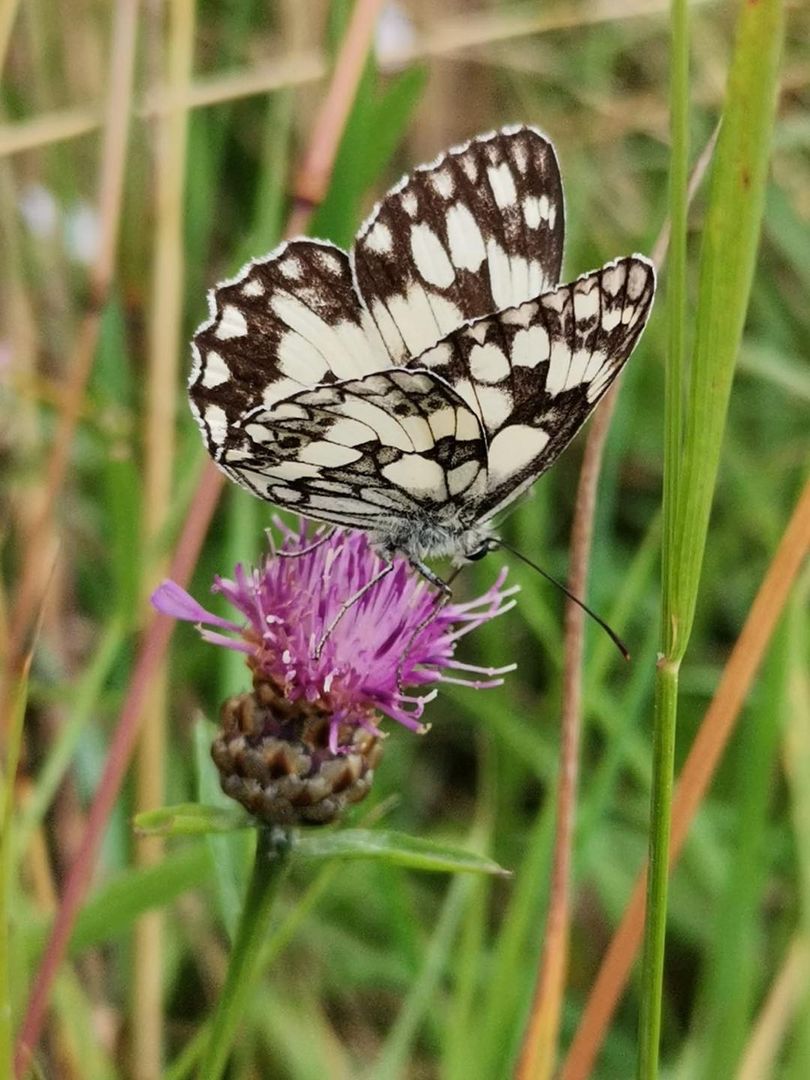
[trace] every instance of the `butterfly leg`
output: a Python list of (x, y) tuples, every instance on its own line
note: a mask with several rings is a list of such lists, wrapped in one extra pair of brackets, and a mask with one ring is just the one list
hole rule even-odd
[(423, 562), (421, 560), (410, 558), (410, 565), (422, 575), (428, 582), (441, 591), (444, 597), (448, 600), (452, 595), (452, 591), (449, 584), (442, 579)]
[(385, 564), (381, 570), (345, 601), (327, 627), (316, 647), (314, 655), (316, 659), (320, 658), (324, 646), (340, 621), (351, 608), (372, 588), (389, 573), (394, 569), (394, 563), (389, 561)]
[[(419, 560), (411, 559), (411, 564), (426, 580), (440, 591), (440, 595), (433, 609), (414, 630), (402, 655), (397, 670), (397, 684), (400, 691), (404, 689), (403, 684), (404, 667), (408, 656), (414, 643), (423, 630), (436, 618), (441, 610), (452, 599), (452, 591), (449, 584), (437, 575), (425, 564)], [(455, 578), (458, 571), (454, 571), (451, 581)]]
[(281, 558), (296, 558), (310, 554), (333, 536), (335, 532), (335, 528), (329, 528), (310, 545), (304, 548), (293, 551), (276, 550), (275, 554)]

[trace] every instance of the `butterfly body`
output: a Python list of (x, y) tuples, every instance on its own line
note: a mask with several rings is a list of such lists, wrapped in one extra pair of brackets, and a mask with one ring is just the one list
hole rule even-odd
[(482, 136), (415, 171), (387, 194), (361, 229), (350, 255), (323, 241), (292, 240), (211, 293), (211, 317), (195, 334), (189, 398), (214, 461), (233, 479), (263, 499), (320, 520), (367, 531), (385, 554), (402, 552), (418, 565), (436, 556), (475, 557), (487, 548), (494, 520), (554, 462), (616, 377), (644, 329), (654, 293), (654, 268), (642, 255), (618, 259), (568, 284), (558, 285), (563, 241), (562, 191), (553, 146), (540, 132), (521, 126)]

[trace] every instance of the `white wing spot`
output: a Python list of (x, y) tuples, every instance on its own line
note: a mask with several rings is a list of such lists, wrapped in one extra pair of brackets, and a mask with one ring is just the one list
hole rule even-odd
[(448, 435), (455, 435), (456, 429), (456, 409), (449, 406), (438, 410), (428, 415), (427, 421), (429, 425), (435, 442)]
[(468, 155), (460, 158), (460, 164), (464, 173), (470, 182), (476, 183), (478, 179), (478, 169), (476, 161), (470, 156)]
[(280, 485), (271, 487), (271, 494), (274, 501), (284, 504), (287, 503), (295, 503), (303, 498), (303, 493), (295, 489)]
[(515, 308), (508, 309), (502, 312), (500, 316), (501, 322), (505, 325), (511, 325), (525, 327), (529, 327), (536, 317), (539, 309), (539, 303), (528, 301)]
[(445, 249), (434, 230), (426, 223), (411, 226), (410, 242), (412, 255), (417, 269), (424, 280), (439, 287), (445, 288), (452, 284), (455, 279), (455, 270)]
[(338, 257), (329, 250), (319, 249), (317, 253), (319, 261), (323, 269), (338, 276), (342, 271), (342, 265)]
[(496, 203), (501, 210), (514, 205), (518, 199), (513, 176), (506, 161), (498, 165), (487, 169), (489, 181)]
[(458, 267), (474, 271), (480, 267), (487, 255), (482, 234), (472, 214), (464, 203), (456, 203), (448, 209), (446, 222), (448, 240), (452, 262)]
[(476, 345), (471, 349), (469, 359), (470, 372), (475, 380), (485, 383), (496, 383), (507, 377), (511, 371), (508, 359), (497, 345), (491, 343), (484, 345)]
[(354, 448), (327, 441), (314, 441), (302, 448), (298, 455), (298, 460), (308, 464), (331, 467), (336, 467), (353, 463), (362, 457), (362, 452)]
[(490, 325), (490, 321), (487, 317), (469, 325), (464, 332), (466, 336), (476, 341), (479, 345), (483, 345)]
[(477, 477), (480, 471), (480, 467), (477, 461), (472, 460), (463, 463), (449, 471), (447, 474), (447, 483), (450, 494), (455, 496), (466, 490), (474, 481)]
[(641, 295), (646, 284), (647, 278), (647, 273), (646, 268), (642, 263), (635, 262), (630, 267), (627, 286), (627, 293), (631, 300), (637, 300)]
[(554, 340), (551, 346), (549, 367), (545, 388), (547, 393), (553, 396), (561, 392), (566, 386), (569, 365), (571, 361), (571, 352), (567, 343), (561, 340)]
[(245, 283), (241, 291), (244, 296), (249, 297), (255, 297), (264, 295), (266, 289), (260, 279), (254, 277)]
[(364, 243), (371, 251), (381, 254), (386, 254), (392, 251), (393, 243), (390, 230), (385, 223), (378, 221), (372, 228), (366, 236)]
[(354, 419), (342, 418), (336, 421), (326, 433), (329, 440), (347, 447), (353, 447), (376, 438), (376, 433), (366, 424)]
[(454, 180), (450, 172), (445, 169), (441, 169), (431, 174), (430, 178), (432, 185), (437, 193), (445, 198), (449, 198), (453, 195), (455, 188)]
[(581, 384), (585, 378), (585, 373), (591, 358), (591, 351), (586, 349), (580, 349), (573, 353), (571, 356), (565, 383), (565, 389), (573, 389)]
[(512, 345), (511, 361), (513, 366), (535, 367), (539, 364), (548, 360), (550, 349), (550, 342), (546, 328), (540, 324), (535, 326), (520, 330), (515, 334)]
[(597, 315), (599, 311), (600, 301), (596, 278), (594, 276), (589, 282), (580, 284), (576, 286), (573, 297), (575, 317), (578, 321), (586, 320)]
[(480, 386), (476, 388), (482, 416), (487, 431), (493, 431), (501, 427), (513, 411), (513, 399), (509, 391), (497, 387), (485, 386)]
[(222, 357), (218, 352), (212, 350), (207, 353), (205, 360), (205, 368), (202, 381), (202, 385), (207, 388), (214, 388), (226, 382), (232, 377), (229, 369)]
[(418, 454), (405, 454), (399, 459), (382, 468), (381, 473), (387, 480), (407, 491), (419, 495), (427, 495), (442, 499), (447, 497), (444, 469), (437, 462)]
[(210, 403), (206, 408), (204, 414), (204, 420), (213, 442), (219, 445), (223, 442), (227, 434), (228, 429), (227, 416), (224, 410), (219, 406)]
[(513, 305), (512, 286), (510, 261), (504, 249), (495, 240), (491, 239), (487, 241), (487, 256), (489, 264), (490, 280), (492, 296), (497, 308), (505, 308)]
[(602, 287), (608, 294), (613, 297), (617, 296), (625, 281), (626, 272), (624, 264), (611, 266), (604, 270), (602, 276)]
[(514, 140), (512, 146), (512, 156), (519, 170), (522, 174), (526, 173), (528, 166), (528, 152), (526, 144), (522, 141)]
[(523, 205), (524, 220), (529, 228), (536, 229), (539, 225), (541, 221), (540, 204), (539, 197), (530, 195), (524, 198)]
[(583, 374), (582, 381), (589, 383), (597, 376), (608, 358), (606, 354), (600, 350), (596, 350), (591, 356)]
[(449, 364), (453, 355), (451, 347), (445, 343), (441, 343), (427, 350), (418, 357), (418, 363), (420, 367), (431, 368)]
[(300, 278), (302, 273), (302, 266), (300, 260), (292, 256), (288, 256), (281, 261), (279, 268), (282, 275), (289, 280), (296, 280)]
[(550, 437), (546, 431), (526, 425), (516, 424), (505, 428), (494, 437), (489, 447), (488, 459), (489, 473), (489, 487), (496, 486), (508, 477), (513, 476), (525, 468), (546, 446)]
[(248, 331), (247, 323), (244, 315), (235, 305), (224, 305), (220, 321), (214, 335), (221, 340), (227, 340), (247, 335)]
[(405, 416), (399, 418), (399, 422), (412, 441), (414, 450), (418, 452), (429, 450), (435, 445), (435, 439), (427, 420), (419, 416)]
[(406, 213), (412, 218), (416, 216), (418, 212), (418, 201), (414, 192), (410, 191), (406, 191), (401, 198), (401, 204)]
[(617, 305), (609, 306), (605, 305), (603, 308), (601, 323), (603, 330), (607, 332), (611, 331), (620, 323), (622, 316), (622, 308)]

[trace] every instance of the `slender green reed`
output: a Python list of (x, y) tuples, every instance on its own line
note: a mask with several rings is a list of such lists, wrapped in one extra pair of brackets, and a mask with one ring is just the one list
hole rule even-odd
[(688, 41), (685, 0), (674, 0), (672, 10), (672, 139), (671, 205), (675, 275), (669, 294), (669, 343), (666, 422), (662, 589), (662, 651), (656, 674), (651, 827), (639, 1037), (638, 1077), (643, 1080), (657, 1077), (667, 904), (670, 824), (679, 672), (692, 629), (732, 380), (747, 310), (759, 236), (775, 106), (782, 33), (782, 4), (777, 0), (743, 5), (739, 14), (721, 132), (718, 141), (700, 259), (699, 294), (685, 425), (682, 421), (685, 286), (685, 180)]

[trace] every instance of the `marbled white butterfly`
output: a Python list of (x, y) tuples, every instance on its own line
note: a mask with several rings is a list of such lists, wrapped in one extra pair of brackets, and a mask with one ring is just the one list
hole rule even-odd
[(319, 520), (368, 531), (386, 555), (402, 551), (434, 581), (422, 560), (433, 556), (476, 557), (489, 549), (493, 516), (510, 504), (556, 460), (616, 377), (638, 341), (650, 312), (655, 286), (654, 266), (641, 254), (617, 259), (569, 284), (559, 285), (563, 246), (563, 195), (554, 147), (538, 130), (520, 125), (477, 137), (408, 175), (384, 197), (361, 228), (350, 254), (324, 241), (296, 238), (248, 266), (210, 293), (210, 317), (194, 336), (190, 400), (211, 457), (231, 478), (261, 498)]

